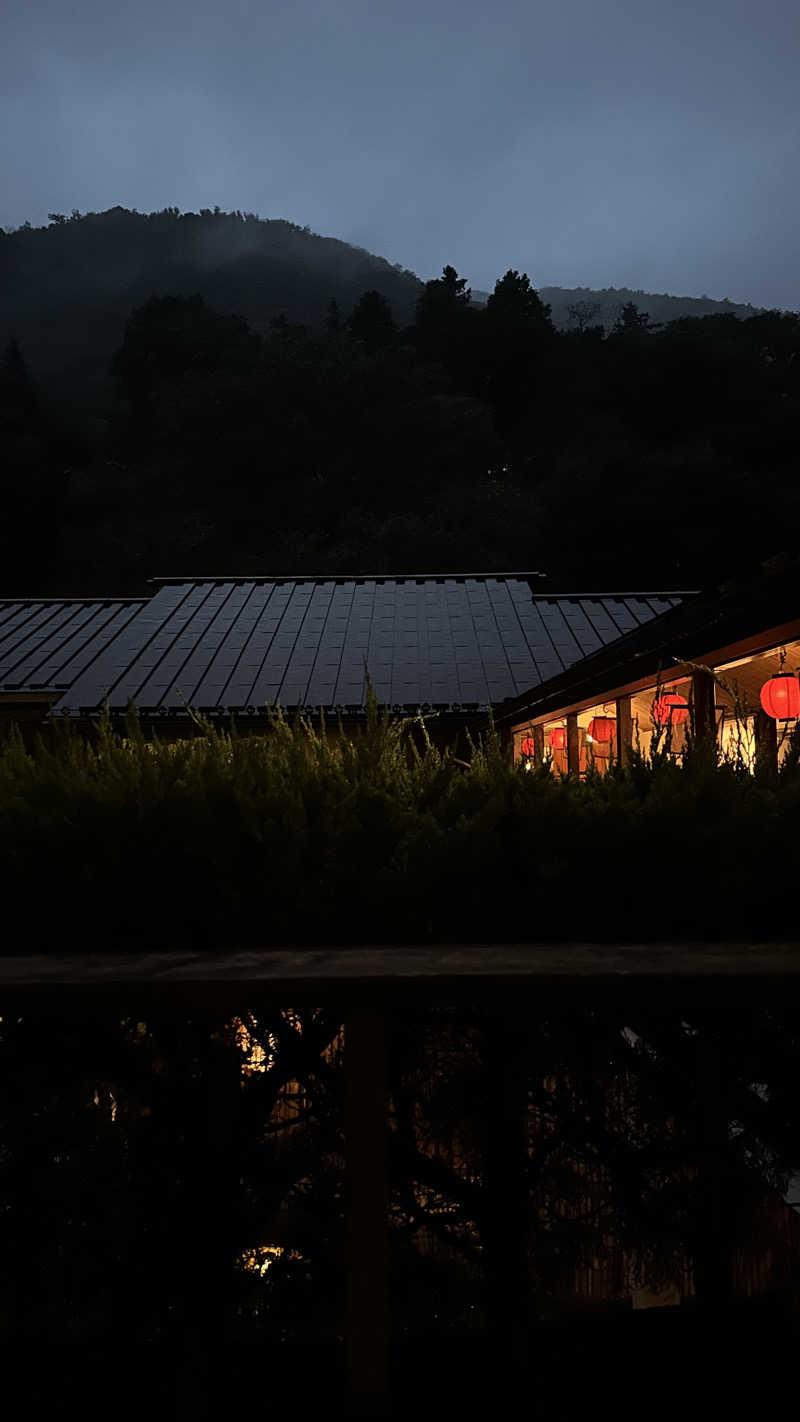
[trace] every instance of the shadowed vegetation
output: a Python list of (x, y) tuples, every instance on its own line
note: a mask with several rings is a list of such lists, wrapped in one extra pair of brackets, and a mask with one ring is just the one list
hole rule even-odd
[(428, 743), (419, 722), (393, 720), (371, 701), (365, 727), (353, 733), (274, 716), (268, 735), (241, 736), (196, 717), (193, 737), (173, 744), (146, 740), (134, 716), (123, 733), (107, 718), (89, 742), (60, 722), (29, 751), (13, 733), (0, 751), (0, 890), (9, 921), (26, 925), (22, 940), (6, 934), (5, 949), (215, 946), (324, 943), (771, 938), (786, 934), (780, 886), (794, 882), (800, 863), (795, 825), (800, 806), (800, 744), (792, 744), (779, 772), (748, 769), (691, 745), (681, 765), (660, 749), (604, 776), (592, 772), (583, 780), (514, 768), (494, 731), (474, 748), (468, 763)]
[(608, 586), (695, 587), (777, 552), (785, 529), (799, 523), (797, 454), (800, 423), (800, 323), (796, 314), (739, 308), (673, 307), (632, 292), (571, 293), (568, 313), (554, 292), (537, 291), (528, 273), (509, 270), (482, 304), (451, 265), (426, 283), (376, 257), (285, 223), (217, 212), (136, 214), (116, 209), (0, 236), (2, 496), (9, 514), (0, 530), (4, 594), (140, 594), (151, 574), (276, 574), (545, 569), (561, 589)]

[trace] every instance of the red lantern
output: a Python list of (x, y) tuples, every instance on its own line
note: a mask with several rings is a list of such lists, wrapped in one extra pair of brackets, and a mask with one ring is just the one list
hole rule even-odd
[(786, 720), (798, 717), (800, 713), (800, 683), (797, 676), (780, 672), (772, 676), (761, 688), (760, 697), (762, 707), (769, 716), (776, 720)]
[(533, 737), (528, 736), (523, 739), (521, 743), (521, 752), (524, 757), (533, 757), (535, 753), (535, 742)]
[(591, 718), (588, 729), (588, 734), (593, 741), (604, 744), (610, 743), (616, 733), (616, 722), (615, 718), (604, 716)]
[(565, 727), (555, 727), (549, 734), (549, 741), (550, 747), (554, 750), (564, 750), (567, 745), (567, 732)]
[(653, 709), (654, 719), (661, 725), (678, 725), (684, 723), (688, 718), (689, 712), (687, 699), (676, 693), (670, 692), (664, 694), (655, 701)]

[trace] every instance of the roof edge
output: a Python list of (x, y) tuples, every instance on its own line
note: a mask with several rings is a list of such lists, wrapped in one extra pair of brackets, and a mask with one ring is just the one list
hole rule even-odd
[(146, 580), (149, 584), (173, 584), (207, 582), (251, 582), (258, 583), (281, 582), (343, 582), (366, 581), (392, 581), (446, 578), (451, 579), (480, 578), (531, 578), (546, 579), (548, 574), (537, 570), (484, 572), (431, 572), (385, 573), (377, 572), (300, 574), (296, 573), (265, 575), (248, 574), (186, 575), (160, 575), (151, 577)]
[(0, 605), (11, 602), (18, 603), (35, 603), (40, 604), (55, 603), (62, 604), (75, 603), (79, 604), (96, 603), (105, 604), (138, 603), (147, 604), (151, 598), (146, 594), (128, 597), (119, 597), (111, 595), (74, 596), (56, 597), (41, 597), (29, 594), (24, 596), (0, 595)]
[[(548, 575), (538, 571), (466, 572), (392, 573), (254, 575), (250, 574), (240, 575), (227, 574), (213, 575), (175, 575), (155, 576), (147, 579), (148, 584), (156, 584), (160, 586), (207, 583), (252, 583), (256, 584), (301, 583), (392, 582), (441, 580), (462, 581), (467, 580), (546, 579)], [(697, 596), (702, 589), (659, 589), (648, 589), (548, 591), (533, 595), (547, 598), (598, 599), (632, 597), (638, 598), (657, 597), (676, 597), (685, 598)]]

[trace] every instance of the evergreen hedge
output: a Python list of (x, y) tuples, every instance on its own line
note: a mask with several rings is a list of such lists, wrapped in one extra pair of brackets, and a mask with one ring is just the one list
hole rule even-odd
[(791, 937), (790, 895), (800, 871), (800, 745), (794, 740), (780, 770), (746, 768), (691, 744), (681, 764), (661, 750), (582, 780), (514, 767), (494, 728), (473, 747), (468, 764), (436, 749), (414, 723), (380, 715), (372, 698), (363, 730), (332, 733), (305, 720), (274, 716), (267, 735), (241, 737), (194, 715), (196, 736), (177, 743), (147, 740), (133, 710), (120, 731), (105, 717), (91, 740), (59, 724), (52, 740), (27, 750), (15, 729), (0, 747), (0, 880), (5, 952), (269, 946), (563, 941), (762, 940)]

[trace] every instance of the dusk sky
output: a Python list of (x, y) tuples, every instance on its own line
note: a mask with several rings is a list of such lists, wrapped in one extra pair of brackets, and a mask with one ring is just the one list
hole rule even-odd
[(800, 28), (797, 0), (465, 0), (146, 0), (125, 6), (102, 0), (4, 0), (0, 54), (0, 226), (43, 225), (49, 211), (223, 207), (283, 218), (367, 248), (430, 278), (449, 261), (476, 287), (487, 289), (510, 266), (527, 271), (536, 286), (621, 286), (799, 309)]

